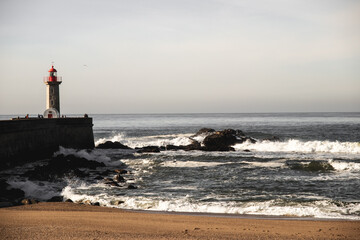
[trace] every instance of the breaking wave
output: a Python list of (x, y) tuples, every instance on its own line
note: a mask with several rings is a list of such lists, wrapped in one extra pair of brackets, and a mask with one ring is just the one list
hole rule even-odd
[(317, 152), (332, 153), (360, 154), (360, 143), (356, 142), (342, 142), (334, 141), (336, 142), (326, 141), (303, 141), (292, 139), (282, 142), (277, 141), (275, 142), (266, 140), (255, 143), (254, 144), (248, 141), (241, 144), (237, 144), (233, 147), (237, 150), (247, 150), (263, 152), (292, 152), (315, 153)]
[[(174, 199), (166, 199), (148, 196), (119, 196), (109, 195), (105, 193), (99, 193), (90, 196), (84, 193), (90, 189), (93, 193), (95, 188), (100, 188), (103, 186), (95, 185), (88, 185), (82, 182), (71, 184), (64, 188), (61, 194), (65, 199), (69, 198), (77, 202), (99, 202), (102, 206), (126, 209), (159, 211), (182, 212), (190, 212), (236, 214), (266, 215), (279, 216), (303, 217), (330, 218), (360, 220), (360, 203), (356, 202), (352, 203), (346, 203), (323, 199), (310, 201), (306, 203), (302, 202), (298, 202), (286, 201), (279, 199), (263, 201), (232, 202), (214, 201), (198, 201), (194, 202), (189, 196), (186, 196)], [(117, 204), (120, 200), (121, 204)]]
[(109, 138), (101, 138), (95, 142), (96, 146), (107, 141), (118, 141), (132, 148), (150, 146), (159, 146), (173, 145), (178, 146), (183, 145), (187, 145), (191, 143), (191, 139), (189, 138), (192, 134), (178, 134), (156, 135), (152, 136), (134, 137), (127, 137), (123, 132)]

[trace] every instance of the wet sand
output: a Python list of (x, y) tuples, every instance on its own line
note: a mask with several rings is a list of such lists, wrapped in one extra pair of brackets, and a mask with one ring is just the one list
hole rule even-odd
[(227, 217), (215, 215), (207, 215), (201, 216), (174, 214), (138, 212), (69, 203), (41, 203), (37, 204), (20, 206), (0, 209), (0, 239), (360, 239), (360, 221), (324, 220), (274, 219), (261, 218), (257, 219), (251, 218), (245, 218)]

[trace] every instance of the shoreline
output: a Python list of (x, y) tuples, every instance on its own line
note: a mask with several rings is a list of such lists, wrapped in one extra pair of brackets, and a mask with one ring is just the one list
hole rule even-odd
[(360, 221), (352, 220), (341, 220), (333, 219), (327, 220), (283, 218), (278, 219), (268, 218), (248, 218), (248, 216), (231, 216), (220, 214), (190, 214), (167, 212), (159, 212), (128, 210), (62, 202), (56, 203), (42, 203), (4, 208), (0, 208), (0, 235), (5, 239), (82, 239), (86, 238), (95, 239), (210, 239), (330, 239), (357, 239), (360, 233)]
[(294, 216), (274, 215), (249, 214), (244, 214), (222, 213), (218, 213), (196, 212), (181, 212), (169, 211), (147, 210), (137, 210), (127, 209), (117, 208), (123, 211), (133, 212), (137, 213), (155, 214), (184, 215), (188, 216), (211, 217), (227, 218), (240, 219), (244, 219), (267, 220), (283, 220), (306, 221), (346, 221), (355, 222), (360, 220), (353, 219), (339, 218), (322, 218)]
[[(3, 209), (22, 208), (22, 210), (34, 210), (43, 211), (48, 209), (46, 205), (59, 204), (74, 204), (80, 206), (86, 206), (99, 208), (103, 209), (102, 211), (108, 211), (104, 209), (107, 209), (110, 211), (119, 211), (133, 213), (153, 214), (172, 215), (189, 216), (202, 217), (227, 218), (234, 219), (244, 219), (267, 220), (283, 220), (306, 221), (344, 221), (355, 222), (360, 221), (360, 219), (333, 218), (319, 218), (307, 216), (297, 216), (275, 215), (249, 214), (222, 213), (200, 212), (182, 212), (170, 211), (152, 210), (130, 209), (113, 207), (103, 206), (98, 206), (89, 204), (79, 203), (53, 202), (39, 202), (34, 204), (17, 205), (5, 207), (0, 208), (0, 210)], [(66, 208), (49, 208), (53, 211), (69, 211), (69, 209), (65, 207)], [(71, 208), (71, 211), (85, 211), (80, 207), (77, 209)], [(26, 208), (23, 206), (28, 206)]]

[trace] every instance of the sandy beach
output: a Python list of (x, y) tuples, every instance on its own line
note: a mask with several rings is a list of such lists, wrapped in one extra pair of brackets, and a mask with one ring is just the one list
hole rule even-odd
[(118, 209), (68, 203), (41, 203), (32, 205), (26, 205), (0, 209), (0, 233), (1, 239), (358, 239), (360, 232), (360, 221), (324, 220), (305, 220), (283, 219), (279, 220), (269, 219), (235, 218), (212, 216), (200, 216), (138, 212), (126, 211)]

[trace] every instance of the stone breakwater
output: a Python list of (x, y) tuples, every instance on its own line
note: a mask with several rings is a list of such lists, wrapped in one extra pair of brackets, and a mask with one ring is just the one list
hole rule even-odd
[(47, 157), (52, 155), (52, 153), (58, 150), (59, 146), (78, 149), (90, 149), (94, 148), (94, 142), (92, 118), (57, 118), (55, 119), (25, 119), (0, 121), (0, 169), (23, 162), (26, 162), (43, 157)]

